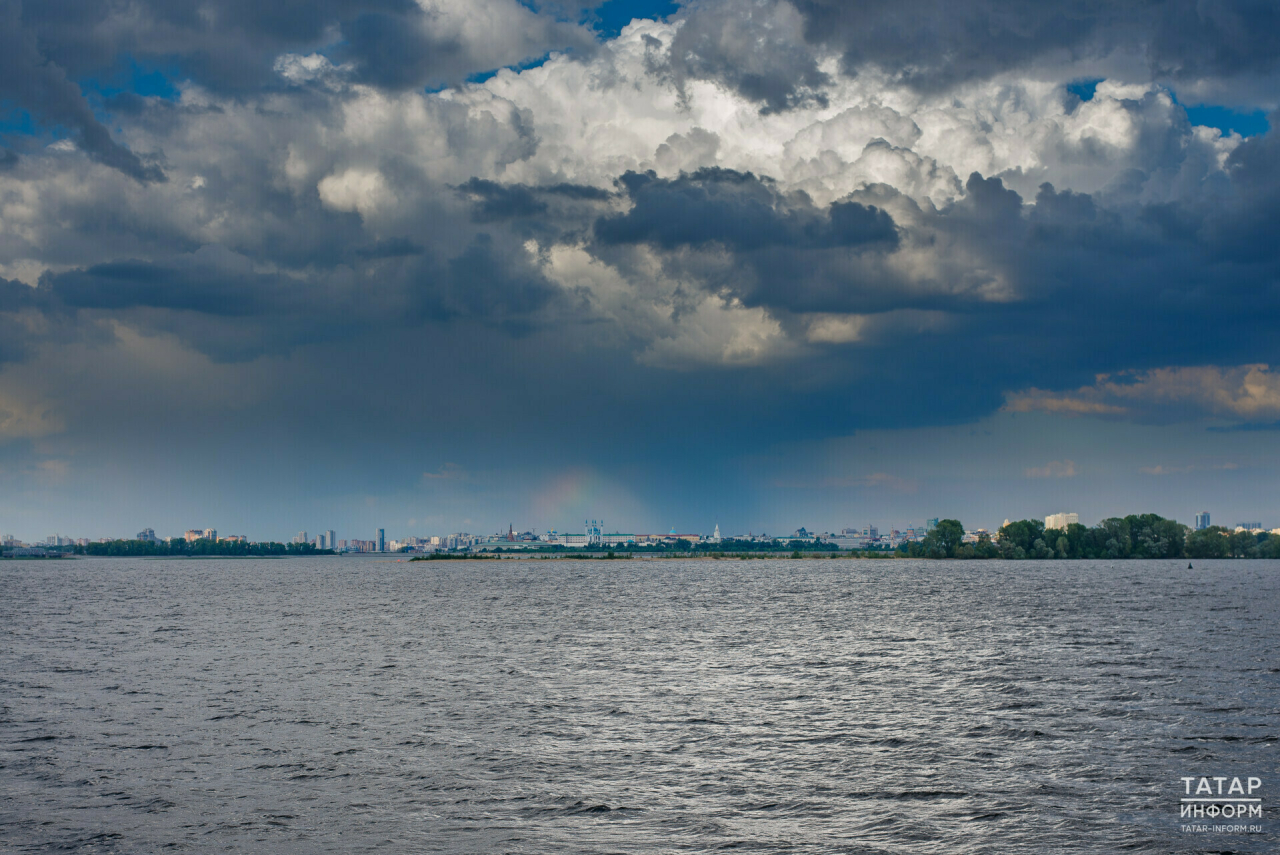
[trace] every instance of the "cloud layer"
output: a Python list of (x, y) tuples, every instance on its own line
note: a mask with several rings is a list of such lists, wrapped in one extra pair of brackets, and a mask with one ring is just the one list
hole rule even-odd
[[(190, 353), (193, 366), (223, 366), (271, 401), (318, 381), (357, 399), (400, 400), (415, 381), (473, 391), (476, 405), (445, 410), (405, 405), (402, 434), (471, 432), (477, 419), (525, 415), (540, 438), (569, 436), (574, 422), (545, 402), (551, 388), (600, 372), (591, 427), (658, 447), (673, 434), (736, 454), (788, 438), (841, 436), (863, 428), (964, 423), (1002, 409), (1154, 422), (1214, 419), (1220, 428), (1280, 420), (1272, 365), (1280, 364), (1280, 254), (1270, 230), (1280, 213), (1280, 148), (1274, 132), (1247, 138), (1191, 123), (1184, 104), (1205, 101), (1242, 109), (1276, 109), (1276, 13), (1255, 4), (936, 3), (696, 2), (663, 21), (640, 18), (608, 40), (590, 30), (591, 4), (526, 4), (508, 0), (330, 0), (320, 3), (4, 3), (0, 1), (0, 92), (16, 112), (0, 168), (0, 372), (53, 371), (66, 384), (4, 410), (10, 439), (75, 429), (82, 382), (118, 382), (72, 371), (74, 360), (145, 351), (138, 341)], [(698, 397), (705, 409), (631, 414), (636, 395)], [(1022, 468), (1047, 478), (1076, 472), (1041, 459)]]

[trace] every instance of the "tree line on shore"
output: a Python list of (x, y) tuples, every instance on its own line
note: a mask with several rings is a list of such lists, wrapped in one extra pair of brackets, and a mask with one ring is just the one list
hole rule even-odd
[(1063, 529), (1047, 529), (1041, 520), (1021, 520), (1004, 525), (993, 539), (983, 532), (976, 543), (963, 543), (964, 529), (959, 520), (941, 519), (922, 541), (899, 545), (898, 555), (922, 558), (1003, 559), (1252, 558), (1280, 558), (1280, 538), (1267, 533), (1233, 532), (1217, 525), (1194, 531), (1181, 523), (1152, 514), (1139, 514), (1118, 518), (1108, 518), (1089, 528), (1076, 522)]
[[(860, 554), (933, 559), (992, 559), (1265, 558), (1280, 559), (1280, 536), (1242, 531), (1236, 532), (1217, 526), (1195, 531), (1180, 523), (1151, 513), (1106, 519), (1091, 527), (1073, 523), (1064, 529), (1046, 529), (1042, 521), (1031, 519), (1007, 523), (993, 538), (984, 531), (975, 542), (964, 543), (965, 529), (959, 520), (941, 519), (923, 540), (898, 545), (896, 552), (865, 550)], [(263, 556), (334, 555), (333, 550), (320, 550), (310, 543), (245, 542), (217, 541), (202, 538), (192, 541), (117, 540), (76, 546), (75, 553), (93, 556)], [(586, 551), (665, 552), (724, 555), (791, 551), (794, 558), (806, 553), (832, 553), (832, 543), (779, 539), (770, 544), (729, 539), (717, 544), (693, 544), (684, 539), (673, 546), (637, 547), (633, 544), (598, 548)]]
[(331, 550), (321, 550), (309, 543), (297, 543), (221, 541), (201, 538), (190, 542), (180, 539), (168, 541), (136, 540), (116, 540), (104, 542), (95, 542), (76, 547), (75, 553), (93, 556), (153, 556), (157, 557), (174, 556), (278, 556), (331, 555), (336, 554)]

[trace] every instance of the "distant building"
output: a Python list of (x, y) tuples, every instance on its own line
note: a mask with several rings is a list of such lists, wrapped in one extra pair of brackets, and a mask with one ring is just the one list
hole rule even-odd
[(720, 543), (722, 539), (719, 528), (717, 523), (714, 530), (711, 540), (712, 543)]
[(217, 535), (217, 531), (210, 528), (208, 528), (203, 531), (203, 538), (216, 542), (218, 538)]
[(636, 535), (627, 533), (602, 533), (600, 543), (606, 546), (616, 546), (628, 544), (634, 544), (636, 541)]
[(308, 543), (308, 538), (306, 530), (298, 532), (293, 539), (293, 543), (298, 544), (303, 544)]
[(243, 535), (226, 535), (219, 538), (220, 542), (241, 543), (247, 543), (247, 536)]
[(184, 540), (189, 543), (191, 543), (202, 538), (203, 532), (199, 530), (187, 530), (184, 534)]
[(668, 535), (665, 539), (672, 542), (680, 540), (686, 540), (695, 544), (699, 543), (703, 539), (703, 535), (694, 533), (688, 533), (682, 534), (674, 533)]
[(1203, 530), (1209, 528), (1211, 524), (1210, 519), (1210, 513), (1206, 511), (1195, 515), (1195, 530)]
[(381, 552), (386, 552), (386, 545), (385, 530), (380, 528), (377, 531), (377, 537), (376, 539), (377, 547), (376, 551)]
[(316, 548), (321, 550), (329, 548), (326, 544), (326, 533), (320, 533), (317, 537)]
[(939, 522), (938, 518), (927, 519), (925, 528), (926, 532), (931, 531), (937, 527)]
[(601, 544), (603, 535), (603, 521), (589, 520), (591, 521), (584, 521), (586, 540), (587, 543), (592, 545)]
[(1059, 513), (1050, 515), (1045, 518), (1045, 529), (1065, 530), (1070, 524), (1078, 524), (1079, 518), (1077, 513)]
[(337, 545), (336, 532), (333, 530), (327, 530), (326, 535), (326, 540), (327, 548), (333, 550), (337, 550)]
[(137, 534), (136, 539), (142, 541), (153, 542), (157, 542), (159, 539), (152, 528), (146, 528)]
[(1237, 530), (1258, 531), (1262, 531), (1262, 523), (1255, 521), (1250, 522), (1241, 522), (1237, 524)]

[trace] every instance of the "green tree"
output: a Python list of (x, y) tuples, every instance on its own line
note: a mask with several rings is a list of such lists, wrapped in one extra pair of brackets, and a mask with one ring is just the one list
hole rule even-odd
[(922, 550), (926, 558), (946, 558), (955, 557), (963, 539), (964, 533), (963, 525), (957, 520), (951, 519), (943, 519), (927, 534), (922, 544)]
[(1257, 545), (1257, 539), (1253, 534), (1247, 531), (1232, 532), (1227, 538), (1228, 542), (1228, 549), (1232, 558), (1239, 558), (1246, 557), (1250, 549)]
[(1192, 532), (1187, 539), (1185, 550), (1188, 557), (1193, 558), (1224, 558), (1230, 555), (1230, 543), (1229, 534), (1226, 529), (1220, 526), (1211, 526), (1204, 529)]
[(1044, 533), (1044, 527), (1042, 521), (1025, 519), (1006, 524), (999, 531), (997, 537), (999, 547), (1003, 556), (1007, 558), (1021, 558), (1033, 554), (1035, 541), (1043, 539)]
[(1250, 557), (1280, 559), (1280, 537), (1267, 534), (1261, 535), (1257, 544), (1251, 551)]
[(988, 533), (984, 531), (980, 533), (978, 541), (975, 547), (976, 557), (984, 559), (992, 559), (1000, 557), (1000, 552)]

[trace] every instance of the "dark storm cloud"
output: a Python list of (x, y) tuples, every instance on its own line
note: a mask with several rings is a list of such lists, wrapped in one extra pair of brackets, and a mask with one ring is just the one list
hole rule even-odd
[[(1280, 7), (1273, 3), (1238, 0), (1157, 2), (1153, 0), (1072, 0), (1049, 3), (1036, 0), (888, 0), (854, 4), (839, 0), (796, 0), (788, 4), (767, 0), (755, 3), (704, 2), (691, 4), (683, 14), (686, 23), (670, 45), (669, 60), (675, 79), (715, 79), (762, 105), (765, 112), (784, 110), (808, 102), (823, 102), (829, 78), (819, 69), (814, 47), (839, 54), (843, 73), (852, 77), (872, 66), (898, 81), (921, 90), (934, 91), (1042, 62), (1089, 62), (1120, 52), (1143, 56), (1153, 78), (1173, 82), (1275, 72), (1280, 56)], [(795, 9), (800, 22), (790, 22)]]
[(814, 205), (805, 193), (782, 194), (773, 180), (731, 170), (708, 168), (673, 179), (661, 179), (652, 173), (628, 173), (618, 180), (634, 204), (627, 213), (598, 219), (593, 228), (599, 247), (647, 244), (667, 251), (673, 271), (706, 279), (712, 289), (736, 297), (746, 305), (794, 311), (830, 311), (866, 309), (878, 288), (867, 279), (840, 271), (864, 256), (882, 257), (899, 246), (899, 230), (889, 213), (873, 204), (840, 200), (824, 210)]
[[(528, 20), (511, 20), (507, 30), (490, 27), (482, 42), (472, 43), (457, 28), (409, 0), (211, 0), (197, 4), (178, 0), (135, 0), (129, 3), (100, 3), (83, 0), (0, 0), (0, 98), (26, 111), (45, 129), (64, 127), (91, 158), (145, 183), (166, 180), (160, 165), (115, 141), (81, 90), (81, 83), (117, 79), (139, 60), (163, 68), (169, 76), (193, 80), (209, 90), (243, 97), (280, 84), (274, 64), (283, 53), (332, 48), (334, 59), (348, 64), (352, 80), (396, 90), (455, 84), (476, 73), (538, 57), (555, 48), (589, 51), (594, 43), (587, 31), (512, 3), (510, 8), (527, 14)], [(105, 100), (107, 109), (138, 114), (146, 105), (136, 94), (127, 91)]]
[[(846, 343), (823, 338), (804, 364), (811, 387), (855, 396), (828, 410), (835, 431), (869, 420), (888, 426), (976, 418), (1000, 406), (1005, 392), (1034, 385), (1064, 389), (1090, 383), (1095, 374), (1127, 368), (1280, 361), (1280, 341), (1272, 334), (1280, 316), (1280, 249), (1268, 234), (1280, 211), (1280, 149), (1273, 134), (1244, 142), (1229, 159), (1230, 193), (1206, 184), (1203, 194), (1172, 202), (1141, 203), (1125, 195), (1085, 194), (1042, 185), (1034, 200), (1025, 200), (996, 177), (969, 176), (962, 199), (941, 209), (923, 208), (888, 187), (872, 186), (822, 211), (801, 197), (781, 195), (768, 179), (722, 170), (708, 170), (670, 180), (632, 173), (620, 179), (633, 203), (629, 212), (596, 221), (597, 254), (609, 258), (620, 247), (642, 243), (659, 251), (671, 274), (748, 305), (764, 307), (802, 336), (808, 312), (855, 312), (868, 318), (858, 337)], [(911, 390), (864, 407), (856, 401), (874, 387)], [(928, 259), (929, 274), (907, 276), (913, 258)]]
[(0, 278), (0, 313), (14, 313), (27, 308), (35, 307), (42, 302), (41, 297), (44, 296), (41, 292), (28, 286), (21, 282)]
[(558, 299), (560, 291), (540, 273), (531, 268), (523, 252), (515, 247), (503, 248), (487, 233), (480, 233), (463, 252), (446, 263), (446, 273), (441, 278), (443, 287), (425, 291), (420, 295), (428, 312), (438, 318), (468, 317), (485, 319), (515, 334), (523, 334), (538, 325), (538, 314)]
[(924, 88), (940, 88), (968, 79), (985, 77), (1027, 63), (1051, 51), (1076, 48), (1106, 29), (1108, 17), (1124, 17), (1124, 4), (1091, 0), (1049, 4), (1033, 0), (945, 2), (938, 0), (910, 0), (851, 5), (833, 0), (799, 0), (794, 4), (804, 18), (804, 33), (809, 42), (841, 51), (845, 73), (856, 74), (864, 65), (875, 65), (907, 83)]
[[(153, 59), (215, 91), (245, 93), (274, 82), (273, 62), (282, 52), (318, 50), (336, 41), (341, 58), (354, 64), (360, 80), (395, 88), (456, 81), (489, 67), (476, 66), (474, 47), (440, 31), (436, 21), (412, 0), (211, 0), (197, 4), (175, 0), (137, 0), (128, 4), (93, 3), (86, 0), (30, 0), (21, 4), (23, 25), (41, 41), (43, 57), (76, 78), (111, 70), (122, 56)], [(531, 46), (532, 56), (560, 44)], [(572, 31), (551, 29), (563, 39), (572, 39)]]
[(269, 353), (285, 353), (303, 344), (352, 338), (386, 326), (410, 326), (468, 320), (521, 336), (547, 322), (543, 315), (560, 300), (561, 292), (534, 269), (517, 242), (497, 240), (482, 231), (453, 257), (443, 258), (407, 238), (375, 242), (352, 252), (358, 263), (291, 275), (257, 272), (248, 258), (220, 247), (205, 247), (193, 253), (156, 261), (122, 260), (42, 276), (38, 290), (13, 282), (0, 287), (0, 313), (32, 309), (52, 316), (87, 312), (86, 318), (125, 317), (149, 329), (174, 333), (196, 349), (220, 361), (244, 361)]
[[(303, 87), (276, 94), (278, 139), (253, 128), (229, 158), (192, 162), (202, 186), (178, 202), (189, 222), (86, 193), (52, 211), (43, 246), (12, 251), (11, 258), (38, 258), (55, 269), (37, 292), (3, 292), (0, 312), (14, 322), (4, 359), (22, 359), (39, 334), (15, 320), (24, 312), (90, 321), (113, 317), (172, 334), (218, 360), (239, 360), (398, 329), (475, 327), (533, 344), (538, 330), (590, 320), (588, 286), (549, 281), (524, 239), (580, 245), (645, 287), (647, 272), (626, 257), (653, 251), (680, 285), (675, 296), (662, 295), (677, 318), (689, 316), (710, 293), (770, 315), (799, 346), (800, 355), (737, 382), (734, 393), (756, 394), (794, 383), (789, 404), (819, 433), (861, 423), (910, 424), (971, 419), (999, 407), (1004, 391), (1022, 387), (1075, 388), (1096, 372), (1166, 364), (1280, 360), (1272, 331), (1279, 309), (1276, 248), (1269, 227), (1280, 215), (1280, 160), (1274, 134), (1249, 140), (1231, 154), (1226, 175), (1176, 198), (1148, 202), (1142, 191), (1157, 170), (1176, 167), (1190, 127), (1174, 122), (1135, 143), (1149, 167), (1090, 195), (1044, 185), (1031, 204), (996, 176), (970, 175), (959, 201), (936, 208), (885, 185), (872, 185), (823, 207), (764, 175), (709, 168), (669, 179), (634, 171), (618, 177), (616, 193), (585, 185), (505, 183), (492, 178), (539, 152), (538, 115), (502, 99), (469, 106), (426, 99), (463, 171), (435, 184), (414, 167), (414, 148), (341, 149), (343, 97)], [(324, 3), (295, 9), (301, 22), (227, 3), (210, 21), (164, 4), (145, 5), (196, 54), (183, 29), (228, 39), (261, 59), (323, 35), (322, 18), (355, 35), (346, 58), (383, 86), (400, 87), (428, 72), (364, 65), (361, 58), (386, 47), (388, 60), (419, 50), (418, 7), (391, 3)], [(782, 11), (768, 6), (773, 35), (757, 44), (723, 14), (724, 39), (710, 17), (690, 18), (677, 41), (686, 77), (721, 76), (768, 109), (795, 107), (825, 84)], [(1014, 5), (991, 36), (978, 6), (966, 6), (970, 41), (1009, 39), (1008, 55), (987, 66), (938, 42), (940, 52), (924, 51), (911, 83), (984, 75), (1081, 36), (1066, 24)], [(375, 168), (397, 200), (376, 216), (325, 207), (315, 185), (353, 164)], [(166, 140), (194, 119), (179, 107), (123, 95), (117, 107)], [(807, 337), (812, 313), (856, 313), (869, 319), (856, 337)], [(635, 353), (680, 331), (634, 323), (617, 321)], [(295, 142), (309, 171), (291, 186), (271, 151)], [(719, 367), (680, 366), (715, 395)], [(297, 128), (315, 124), (336, 144), (333, 153)], [(856, 13), (892, 22), (887, 5)], [(619, 378), (650, 371), (618, 361)], [(209, 233), (227, 246), (198, 248)], [(1225, 305), (1248, 308), (1219, 322)], [(233, 40), (232, 19), (249, 28)], [(9, 169), (33, 169), (34, 155)]]
[(404, 237), (376, 241), (368, 245), (357, 248), (354, 252), (357, 257), (363, 259), (374, 259), (393, 258), (422, 255), (426, 250), (421, 244)]
[(135, 154), (111, 138), (109, 131), (97, 119), (75, 83), (69, 80), (65, 70), (42, 54), (36, 30), (24, 25), (23, 8), (17, 0), (4, 0), (0, 5), (0, 98), (27, 111), (38, 121), (50, 126), (61, 126), (71, 132), (79, 146), (93, 159), (143, 182), (165, 181), (165, 176), (158, 166), (145, 163)]
[[(193, 253), (155, 261), (121, 260), (58, 273), (45, 272), (37, 290), (47, 296), (46, 311), (78, 319), (82, 328), (104, 318), (124, 319), (144, 329), (171, 333), (218, 362), (249, 361), (268, 353), (285, 353), (305, 343), (340, 339), (363, 328), (353, 294), (342, 294), (340, 278), (332, 275), (303, 278), (256, 272), (248, 259), (219, 247), (205, 247)], [(376, 294), (367, 300), (381, 302)]]
[(534, 189), (524, 185), (506, 185), (493, 181), (473, 177), (467, 182), (456, 188), (460, 194), (474, 200), (472, 215), (473, 222), (483, 223), (544, 214), (548, 211), (547, 203), (538, 198)]
[[(1058, 389), (1089, 382), (1095, 373), (1170, 365), (1236, 364), (1280, 359), (1280, 343), (1268, 331), (1280, 318), (1280, 256), (1273, 242), (1223, 240), (1272, 209), (1280, 196), (1273, 191), (1254, 198), (1247, 191), (1230, 200), (1202, 200), (1112, 209), (1090, 196), (1042, 186), (1032, 206), (1026, 206), (996, 181), (972, 176), (965, 201), (938, 215), (934, 225), (939, 235), (962, 233), (967, 244), (982, 248), (981, 263), (1001, 271), (1018, 285), (1019, 299), (989, 304), (975, 294), (956, 310), (960, 319), (954, 365), (984, 385), (1002, 383), (1006, 389), (1050, 381)], [(1174, 234), (1159, 224), (1163, 217), (1193, 225)], [(1241, 149), (1266, 149), (1262, 141), (1249, 141)], [(1227, 305), (1240, 308), (1234, 318), (1222, 315)], [(1280, 168), (1273, 156), (1268, 170)]]
[(220, 316), (237, 317), (261, 314), (270, 307), (281, 308), (289, 302), (289, 291), (282, 278), (190, 262), (168, 265), (131, 260), (95, 265), (87, 269), (46, 276), (44, 281), (50, 291), (71, 308), (118, 310), (144, 306), (154, 308), (191, 311)]
[(56, 299), (45, 289), (32, 288), (21, 282), (0, 278), (0, 364), (23, 361), (31, 356), (39, 344), (46, 341), (64, 339), (66, 332)]
[(566, 183), (543, 186), (507, 184), (475, 177), (454, 188), (457, 195), (471, 204), (471, 222), (482, 225), (500, 225), (516, 236), (535, 237), (544, 242), (576, 241), (576, 236), (588, 230), (591, 221), (601, 208), (601, 204), (613, 198), (613, 194), (600, 188)]
[(595, 225), (596, 238), (606, 243), (652, 243), (665, 248), (719, 244), (744, 252), (766, 247), (785, 246), (796, 250), (874, 245), (881, 249), (890, 249), (898, 244), (894, 222), (886, 212), (856, 203), (837, 202), (826, 212), (819, 211), (803, 193), (783, 195), (772, 181), (732, 170), (708, 168), (670, 180), (658, 178), (654, 172), (625, 174), (619, 181), (634, 204), (626, 214), (599, 219)]
[(770, 3), (703, 2), (694, 5), (669, 46), (668, 69), (680, 86), (688, 79), (712, 79), (719, 80), (753, 101), (761, 103), (763, 112), (777, 112), (808, 103), (827, 104), (822, 89), (830, 82), (828, 75), (818, 68), (816, 57), (800, 36), (799, 24), (789, 6)]

